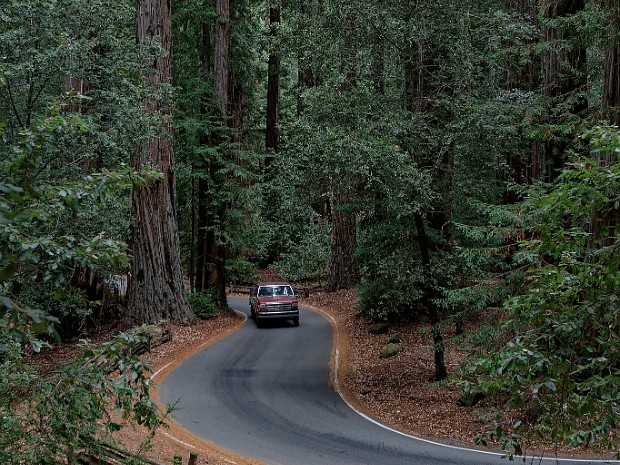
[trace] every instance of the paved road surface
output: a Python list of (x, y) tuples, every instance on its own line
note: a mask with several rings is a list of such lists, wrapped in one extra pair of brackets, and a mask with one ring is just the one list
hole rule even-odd
[[(351, 409), (329, 385), (328, 363), (332, 345), (332, 328), (322, 316), (301, 308), (300, 327), (293, 327), (291, 322), (274, 322), (259, 330), (251, 318), (236, 332), (188, 359), (161, 381), (160, 400), (164, 403), (177, 403), (176, 420), (190, 432), (221, 447), (272, 465), (480, 465), (509, 463), (498, 455), (443, 446), (402, 435), (370, 421)], [(248, 299), (228, 299), (231, 307), (249, 314)], [(561, 461), (563, 465), (584, 465), (602, 462), (586, 461)], [(542, 464), (557, 463), (554, 459)]]

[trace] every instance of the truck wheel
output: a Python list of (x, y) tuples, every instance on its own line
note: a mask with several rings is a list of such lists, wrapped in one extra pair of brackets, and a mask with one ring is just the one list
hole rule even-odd
[(297, 327), (299, 326), (299, 318), (294, 318), (293, 321), (294, 326)]

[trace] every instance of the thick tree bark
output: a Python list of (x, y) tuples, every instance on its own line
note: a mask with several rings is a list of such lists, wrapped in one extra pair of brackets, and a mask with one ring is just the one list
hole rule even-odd
[[(354, 192), (358, 189), (358, 182), (354, 175), (345, 171), (342, 179), (335, 179), (331, 180), (333, 193), (330, 198), (332, 215), (331, 222), (331, 248), (329, 272), (327, 288), (330, 292), (340, 289), (350, 289), (359, 283), (359, 271), (357, 261), (354, 256), (357, 246), (357, 223), (355, 214), (343, 210), (354, 196)], [(356, 85), (356, 78), (354, 62), (355, 48), (354, 40), (355, 20), (354, 16), (349, 16), (344, 19), (343, 26), (343, 39), (340, 49), (340, 71), (344, 78), (340, 88), (340, 96), (345, 103), (348, 94)]]
[[(153, 98), (147, 105), (147, 111), (159, 113), (165, 118), (162, 123), (162, 135), (149, 139), (135, 150), (133, 164), (135, 170), (141, 171), (146, 167), (155, 169), (163, 174), (162, 178), (148, 180), (144, 185), (136, 186), (132, 191), (132, 245), (133, 259), (129, 291), (129, 318), (134, 323), (156, 323), (163, 319), (180, 324), (192, 324), (195, 320), (186, 298), (183, 282), (175, 204), (175, 176), (172, 144), (171, 105), (167, 102)], [(146, 50), (158, 41), (163, 52), (152, 57), (152, 65), (147, 75), (154, 95), (171, 82), (171, 19), (170, 2), (166, 0), (143, 0), (137, 6), (137, 44)]]
[(341, 289), (350, 289), (359, 283), (359, 270), (357, 262), (354, 257), (357, 246), (357, 227), (355, 215), (341, 211), (341, 207), (346, 204), (345, 197), (341, 195), (332, 197), (331, 207), (332, 215), (331, 244), (331, 255), (327, 288), (330, 292)]

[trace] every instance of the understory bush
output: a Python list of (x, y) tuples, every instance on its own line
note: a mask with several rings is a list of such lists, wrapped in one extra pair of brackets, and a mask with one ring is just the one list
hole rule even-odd
[(209, 289), (197, 292), (192, 292), (187, 295), (188, 301), (194, 313), (199, 317), (203, 319), (207, 319), (215, 317), (220, 314), (220, 310), (216, 304), (211, 291)]
[(537, 265), (531, 268), (525, 292), (506, 302), (504, 311), (507, 316), (502, 328), (507, 342), (503, 348), (479, 359), (470, 371), (470, 379), (465, 384), (465, 391), (483, 393), (500, 411), (511, 410), (496, 418), (495, 430), (479, 440), (500, 439), (511, 453), (520, 454), (523, 442), (533, 438), (580, 446), (593, 446), (617, 451), (618, 445), (613, 433), (620, 417), (620, 303), (618, 292), (620, 288), (620, 165), (617, 159), (620, 148), (620, 131), (616, 128), (597, 128), (584, 135), (591, 157), (576, 156), (561, 175), (548, 195), (532, 199), (528, 212), (540, 220), (540, 238), (521, 244), (525, 253), (537, 257)]
[(306, 233), (300, 240), (299, 244), (292, 246), (290, 251), (282, 254), (277, 262), (273, 264), (270, 268), (278, 273), (283, 279), (297, 282), (311, 280), (321, 280), (326, 276), (327, 268), (330, 256), (330, 228), (328, 223), (319, 223), (307, 229)]

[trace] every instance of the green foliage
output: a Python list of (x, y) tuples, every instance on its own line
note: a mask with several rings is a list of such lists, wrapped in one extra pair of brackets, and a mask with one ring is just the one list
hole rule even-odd
[[(233, 131), (231, 121), (222, 118), (214, 111), (213, 94), (213, 63), (202, 62), (205, 57), (212, 53), (212, 44), (205, 45), (203, 34), (214, 29), (216, 16), (213, 5), (194, 0), (183, 0), (173, 8), (173, 26), (175, 105), (175, 151), (177, 155), (178, 205), (181, 248), (187, 265), (192, 267), (199, 235), (213, 233), (215, 242), (226, 247), (226, 271), (230, 282), (239, 283), (252, 282), (257, 268), (256, 263), (264, 259), (269, 232), (264, 221), (258, 214), (261, 208), (262, 198), (256, 170), (260, 159), (255, 128), (259, 115), (255, 106), (257, 89), (254, 83), (260, 80), (256, 41), (260, 14), (256, 7), (238, 3), (231, 5), (230, 36), (231, 41), (230, 68), (232, 75), (231, 82), (235, 95), (243, 96), (243, 109), (244, 127)], [(201, 223), (207, 215), (210, 220)]]
[(234, 284), (251, 284), (257, 282), (258, 272), (258, 267), (256, 263), (251, 261), (244, 257), (238, 257), (236, 258), (231, 258), (226, 261), (226, 270), (228, 281)]
[[(79, 272), (96, 271), (102, 281), (108, 275), (126, 272), (129, 260), (126, 244), (129, 234), (129, 203), (118, 200), (128, 197), (132, 184), (143, 182), (128, 166), (135, 142), (149, 133), (149, 119), (143, 111), (141, 100), (145, 95), (138, 56), (135, 49), (133, 4), (122, 1), (97, 1), (69, 0), (60, 2), (8, 1), (3, 4), (0, 32), (0, 117), (5, 129), (0, 140), (0, 176), (3, 183), (22, 187), (21, 193), (3, 197), (13, 211), (29, 218), (1, 226), (0, 249), (4, 261), (12, 260), (15, 269), (6, 288), (9, 297), (21, 307), (47, 309), (61, 321), (59, 328), (73, 332), (82, 330), (100, 304), (75, 286)], [(155, 175), (147, 168), (146, 177)]]
[[(320, 280), (326, 273), (326, 268), (329, 262), (329, 246), (330, 242), (329, 229), (329, 225), (325, 223), (320, 223), (303, 228), (304, 234), (299, 237), (299, 233), (292, 237), (297, 237), (298, 243), (292, 241), (279, 253), (280, 259), (269, 267), (277, 272), (283, 279), (297, 282), (309, 280)], [(277, 218), (286, 217), (276, 213), (272, 220), (277, 223)], [(290, 228), (291, 224), (288, 223), (283, 227)]]
[[(131, 354), (131, 349), (146, 341), (140, 332), (119, 335), (99, 349), (83, 341), (82, 353), (53, 377), (43, 377), (37, 374), (33, 366), (25, 364), (19, 342), (11, 336), (7, 318), (0, 318), (0, 416), (2, 426), (0, 430), (0, 463), (31, 463), (62, 464), (76, 460), (74, 455), (77, 451), (96, 454), (100, 446), (111, 440), (111, 434), (125, 427), (117, 418), (110, 417), (111, 412), (118, 412), (120, 418), (134, 424), (145, 426), (149, 431), (153, 431), (160, 426), (163, 418), (159, 415), (157, 405), (150, 397), (150, 367)], [(114, 376), (110, 371), (118, 371)]]
[(217, 317), (220, 313), (220, 309), (215, 302), (211, 291), (208, 290), (204, 290), (199, 292), (192, 292), (187, 295), (188, 301), (193, 311), (199, 318), (206, 319)]
[[(538, 265), (530, 270), (527, 291), (505, 303), (509, 316), (502, 327), (510, 339), (501, 351), (482, 358), (475, 364), (472, 374), (476, 379), (465, 386), (470, 391), (484, 392), (503, 404), (507, 402), (521, 420), (516, 426), (498, 423), (498, 429), (491, 436), (513, 438), (505, 444), (517, 453), (524, 440), (517, 436), (538, 437), (578, 446), (589, 445), (616, 450), (617, 444), (610, 433), (616, 426), (620, 411), (620, 347), (617, 336), (620, 329), (620, 301), (617, 294), (620, 284), (620, 233), (617, 221), (620, 209), (620, 166), (617, 155), (620, 151), (620, 133), (617, 128), (596, 128), (583, 135), (592, 157), (579, 156), (565, 169), (548, 195), (532, 199), (530, 213), (540, 221), (540, 238), (523, 243), (526, 252), (538, 258)], [(615, 220), (607, 222), (600, 235), (592, 232), (592, 223), (606, 218)]]
[[(57, 178), (54, 182), (32, 177), (36, 167), (56, 148), (57, 139), (76, 129), (80, 132), (83, 121), (74, 115), (64, 116), (57, 112), (50, 117), (33, 124), (32, 128), (23, 132), (21, 142), (12, 148), (12, 156), (0, 166), (2, 173), (24, 173), (16, 177), (28, 186), (26, 190), (5, 186), (0, 195), (4, 211), (12, 212), (8, 217), (5, 212), (1, 226), (0, 252), (10, 271), (11, 296), (27, 308), (54, 309), (50, 312), (61, 321), (66, 318), (79, 321), (80, 326), (98, 303), (89, 301), (82, 292), (71, 286), (77, 266), (100, 271), (103, 275), (125, 269), (128, 264), (127, 246), (124, 242), (110, 237), (116, 231), (102, 229), (90, 236), (89, 231), (106, 213), (109, 206), (116, 203), (119, 193), (127, 193), (132, 181), (141, 182), (129, 169), (123, 167), (123, 172), (109, 172), (94, 173), (74, 179)], [(81, 231), (76, 228), (76, 224), (87, 226)]]

